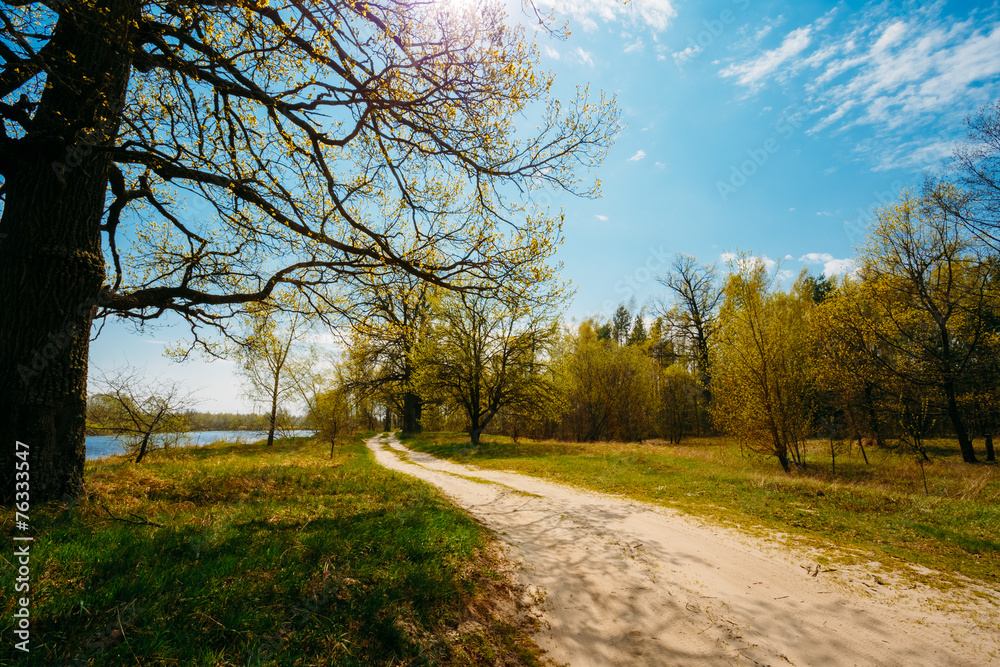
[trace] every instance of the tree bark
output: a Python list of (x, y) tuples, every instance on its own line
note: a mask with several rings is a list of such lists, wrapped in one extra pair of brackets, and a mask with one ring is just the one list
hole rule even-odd
[(22, 138), (8, 140), (0, 160), (0, 169), (5, 181), (5, 200), (0, 226), (0, 401), (0, 492), (5, 505), (14, 499), (15, 441), (25, 442), (29, 448), (31, 503), (37, 503), (82, 493), (85, 450), (86, 385), (90, 328), (105, 276), (100, 234), (110, 162), (102, 148), (115, 138), (131, 66), (129, 43), (139, 4), (134, 0), (98, 0), (94, 3), (66, 3), (60, 9), (47, 60), (51, 70), (35, 114)]
[(415, 394), (411, 392), (405, 392), (403, 399), (402, 424), (402, 431), (405, 433), (418, 433), (422, 430), (422, 426), (420, 422), (421, 411), (421, 399)]
[(995, 462), (995, 454), (994, 450), (993, 437), (992, 433), (988, 433), (985, 437), (986, 461), (991, 462)]
[(947, 400), (947, 412), (957, 436), (964, 463), (976, 463), (977, 461), (972, 442), (969, 437), (957, 403), (957, 400), (953, 382), (949, 379), (944, 382), (943, 386)]
[(789, 473), (791, 472), (791, 468), (789, 460), (786, 449), (782, 448), (778, 448), (775, 453), (784, 472)]
[(863, 442), (863, 438), (860, 436), (858, 436), (858, 444), (863, 456), (866, 465), (870, 465), (869, 464)]
[(269, 420), (269, 431), (266, 446), (271, 447), (274, 441), (274, 435), (276, 427), (276, 414), (278, 406), (279, 380), (278, 375), (275, 373), (274, 383), (271, 394), (271, 404)]
[(150, 431), (144, 434), (138, 454), (135, 460), (135, 464), (141, 463), (141, 461), (144, 457), (146, 453), (150, 436)]

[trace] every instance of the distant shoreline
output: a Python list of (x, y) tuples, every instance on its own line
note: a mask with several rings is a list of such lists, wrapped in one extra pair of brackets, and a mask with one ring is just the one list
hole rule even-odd
[[(183, 435), (196, 436), (174, 446), (178, 447), (201, 447), (214, 442), (231, 440), (231, 441), (247, 443), (267, 438), (267, 431), (251, 430), (238, 430), (210, 431), (186, 431)], [(108, 456), (124, 454), (122, 447), (113, 436), (105, 433), (94, 435), (86, 435), (86, 460), (94, 460), (104, 458)], [(281, 435), (276, 431), (276, 437), (287, 437), (312, 436), (316, 431), (308, 429), (296, 429)], [(212, 434), (211, 437), (201, 438), (201, 434)]]

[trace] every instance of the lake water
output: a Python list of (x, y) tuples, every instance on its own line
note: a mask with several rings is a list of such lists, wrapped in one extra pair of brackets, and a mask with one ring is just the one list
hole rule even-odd
[[(184, 433), (178, 446), (203, 446), (217, 441), (251, 443), (267, 438), (267, 432), (259, 431), (202, 431)], [(86, 436), (86, 459), (95, 459), (123, 453), (121, 445), (111, 436)], [(311, 436), (315, 432), (306, 430), (289, 431), (288, 436)], [(279, 432), (275, 432), (275, 438), (282, 437)]]

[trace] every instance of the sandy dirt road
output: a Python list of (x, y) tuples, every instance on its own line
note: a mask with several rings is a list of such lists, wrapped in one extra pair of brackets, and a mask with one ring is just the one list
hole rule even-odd
[(540, 608), (545, 628), (536, 639), (554, 661), (575, 667), (617, 665), (805, 665), (828, 666), (1000, 665), (1000, 592), (975, 586), (949, 595), (895, 579), (872, 563), (829, 570), (816, 564), (816, 553), (782, 543), (781, 535), (770, 540), (715, 526), (661, 507), (585, 491), (513, 473), (483, 470), (448, 462), (405, 448), (393, 437), (375, 437), (367, 443), (381, 465), (426, 480), (499, 534), (521, 566), (526, 583), (542, 593)]

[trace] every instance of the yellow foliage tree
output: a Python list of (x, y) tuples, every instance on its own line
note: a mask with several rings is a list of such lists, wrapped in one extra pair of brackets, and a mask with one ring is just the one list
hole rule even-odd
[(762, 261), (746, 254), (741, 254), (730, 263), (731, 274), (726, 282), (712, 357), (714, 397), (713, 417), (716, 427), (734, 436), (754, 451), (774, 455), (787, 473), (791, 462), (802, 464), (802, 446), (811, 428), (814, 405), (810, 351), (807, 329), (812, 300), (795, 290), (790, 294), (771, 290), (774, 279)]
[(251, 305), (245, 317), (247, 333), (236, 352), (240, 371), (247, 381), (246, 393), (249, 398), (262, 402), (267, 406), (268, 422), (267, 446), (273, 446), (275, 432), (278, 427), (279, 410), (289, 397), (296, 392), (296, 376), (291, 367), (294, 362), (294, 348), (306, 332), (305, 323), (297, 314), (283, 322), (280, 310), (271, 301)]
[(630, 441), (643, 439), (651, 434), (655, 402), (655, 389), (656, 365), (640, 345), (620, 345), (612, 338), (599, 339), (592, 322), (588, 320), (582, 323), (570, 341), (560, 364), (560, 372), (566, 403), (564, 421), (577, 441), (591, 441), (615, 439)]
[(840, 413), (849, 436), (856, 439), (866, 460), (865, 443), (872, 442), (881, 447), (886, 446), (887, 428), (892, 425), (886, 413), (887, 403), (897, 393), (893, 377), (877, 358), (889, 352), (866, 323), (874, 317), (874, 306), (867, 298), (867, 293), (859, 279), (846, 276), (814, 310), (811, 323), (817, 384), (829, 398), (830, 409)]
[(863, 302), (871, 305), (870, 316), (860, 320), (867, 335), (883, 353), (870, 354), (870, 359), (909, 385), (930, 387), (943, 394), (946, 414), (956, 436), (965, 462), (977, 462), (966, 420), (957, 401), (964, 388), (973, 385), (977, 358), (995, 344), (997, 333), (992, 323), (992, 307), (997, 297), (991, 278), (992, 267), (978, 238), (967, 232), (962, 220), (940, 201), (960, 201), (964, 195), (948, 185), (940, 185), (932, 195), (915, 196), (905, 192), (899, 202), (878, 211), (875, 227), (863, 250), (861, 267)]
[[(4, 51), (0, 91), (0, 173), (3, 179), (0, 260), (0, 496), (12, 497), (15, 441), (32, 443), (32, 498), (39, 502), (82, 490), (87, 358), (92, 320), (110, 315), (142, 322), (173, 312), (195, 325), (225, 327), (226, 319), (286, 285), (314, 307), (350, 316), (352, 279), (392, 268), (441, 285), (464, 281), (497, 287), (529, 265), (557, 241), (559, 217), (536, 206), (531, 195), (546, 187), (592, 196), (599, 184), (582, 173), (599, 164), (619, 125), (614, 101), (582, 93), (562, 103), (551, 96), (553, 77), (539, 69), (538, 49), (506, 14), (503, 3), (371, 2), (271, 3), (264, 1), (70, 0), (55, 2), (17, 2), (0, 5), (0, 38)], [(537, 128), (526, 132), (516, 124), (537, 103)], [(348, 297), (329, 295), (331, 283)]]
[(416, 382), (421, 392), (431, 400), (456, 406), (465, 413), (472, 445), (478, 445), (483, 431), (503, 409), (524, 413), (551, 409), (557, 401), (556, 389), (547, 370), (550, 357), (549, 350), (557, 332), (557, 322), (546, 300), (538, 302), (523, 295), (508, 295), (504, 301), (473, 292), (441, 295), (434, 305), (429, 331), (417, 351)]

